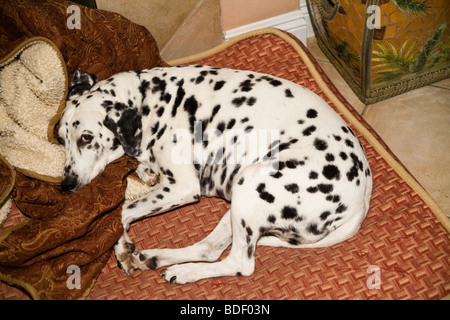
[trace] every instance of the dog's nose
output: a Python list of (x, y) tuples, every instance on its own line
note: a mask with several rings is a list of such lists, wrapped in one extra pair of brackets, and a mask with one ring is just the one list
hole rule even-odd
[(65, 176), (62, 181), (61, 184), (62, 191), (66, 192), (69, 191), (75, 191), (77, 190), (78, 182), (75, 176)]

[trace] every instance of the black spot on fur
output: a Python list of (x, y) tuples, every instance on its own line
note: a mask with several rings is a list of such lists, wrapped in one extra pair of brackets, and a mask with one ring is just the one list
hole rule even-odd
[(267, 218), (268, 222), (273, 223), (275, 223), (276, 219), (277, 218), (273, 215), (269, 215), (268, 220)]
[(221, 184), (223, 184), (225, 180), (227, 173), (227, 167), (225, 166), (221, 174)]
[(341, 213), (342, 213), (347, 210), (347, 206), (345, 206), (345, 205), (341, 203), (336, 210), (336, 213), (340, 214)]
[(285, 97), (290, 98), (294, 98), (294, 96), (291, 91), (290, 89), (286, 89), (285, 92)]
[(149, 88), (150, 82), (146, 80), (143, 80), (140, 85), (138, 89), (142, 96), (142, 99), (143, 101), (146, 97), (148, 88)]
[(251, 97), (247, 99), (247, 103), (245, 103), (249, 106), (252, 106), (256, 103), (257, 99), (255, 97)]
[(157, 137), (158, 140), (161, 138), (165, 131), (167, 127), (167, 123), (163, 128), (160, 128), (162, 129), (158, 132)]
[(335, 179), (338, 180), (340, 179), (340, 172), (338, 168), (334, 165), (325, 165), (323, 169), (322, 174), (329, 180)]
[(264, 183), (260, 183), (262, 184), (259, 184), (256, 190), (259, 194), (259, 197), (269, 203), (273, 203), (275, 199), (275, 198), (273, 195), (266, 191), (265, 190), (266, 185)]
[(282, 83), (282, 82), (278, 80), (268, 76), (262, 76), (261, 79), (268, 81), (272, 86), (276, 87), (281, 85)]
[(307, 112), (307, 115), (305, 115), (309, 118), (316, 118), (318, 114), (318, 112), (317, 111), (313, 109), (309, 109)]
[(101, 106), (102, 106), (107, 109), (107, 113), (110, 109), (107, 108), (110, 108), (113, 104), (113, 102), (109, 100), (106, 100), (102, 102)]
[(165, 109), (164, 107), (160, 107), (157, 111), (157, 113), (156, 111), (158, 117), (161, 117), (163, 114), (165, 110)]
[(282, 215), (281, 215), (283, 219), (293, 219), (298, 216), (296, 208), (288, 206), (284, 206), (281, 212)]
[(328, 146), (327, 142), (321, 139), (317, 138), (314, 141), (314, 145), (317, 150), (322, 151), (326, 150), (328, 147)]
[(253, 247), (254, 249), (253, 245), (249, 245), (247, 253), (248, 254), (248, 258), (251, 259), (253, 255), (254, 252)]
[(137, 207), (137, 202), (134, 202), (130, 204), (127, 206), (127, 209), (132, 209)]
[(321, 220), (326, 220), (327, 218), (331, 213), (328, 211), (323, 212), (320, 216)]
[(227, 125), (227, 129), (229, 130), (232, 129), (236, 122), (236, 121), (235, 119), (231, 119), (228, 123)]
[(224, 122), (220, 122), (217, 126), (217, 131), (219, 131), (220, 133), (224, 133), (223, 132), (225, 129), (225, 124)]
[(159, 129), (159, 121), (151, 127), (151, 132), (153, 136)]
[(321, 191), (321, 192), (326, 194), (332, 192), (333, 190), (333, 185), (329, 184), (320, 184), (316, 187), (318, 187), (319, 191)]
[(287, 160), (285, 163), (286, 167), (291, 169), (295, 169), (297, 166), (298, 165), (302, 164), (301, 163), (300, 161), (292, 160)]
[(309, 179), (317, 179), (318, 177), (318, 173), (314, 171), (311, 171), (309, 175)]
[(200, 76), (196, 78), (195, 83), (198, 84), (199, 84), (204, 81), (205, 78), (202, 76)]
[(244, 104), (247, 99), (246, 97), (240, 97), (238, 98), (234, 98), (232, 101), (233, 104), (237, 107), (243, 106), (241, 105)]
[(278, 171), (279, 172), (274, 173), (276, 174), (271, 175), (272, 177), (278, 179), (284, 175), (282, 173)]
[(330, 202), (336, 203), (340, 201), (340, 196), (338, 195), (328, 195), (326, 198), (327, 201), (332, 201)]
[(214, 90), (216, 91), (220, 90), (224, 85), (227, 82), (223, 81), (218, 81), (215, 83)]
[(148, 116), (150, 112), (150, 110), (149, 106), (146, 105), (142, 107), (141, 112), (143, 116)]
[(354, 153), (351, 153), (350, 156), (351, 157), (353, 162), (353, 166), (350, 169), (346, 174), (349, 181), (353, 181), (353, 179), (359, 176), (359, 172), (358, 169), (362, 171), (363, 171), (363, 164), (359, 159)]
[(284, 186), (286, 190), (294, 194), (298, 192), (299, 190), (299, 186), (297, 184), (293, 183), (291, 184), (289, 184)]
[(353, 142), (348, 139), (346, 139), (345, 142), (345, 144), (349, 147), (353, 148), (354, 146)]
[(325, 159), (330, 162), (333, 162), (335, 159), (334, 155), (329, 153), (327, 153)]
[(171, 101), (172, 95), (168, 93), (165, 93), (165, 94), (161, 96), (160, 100), (165, 102), (168, 103)]
[(152, 89), (152, 93), (154, 93), (161, 92), (161, 96), (163, 96), (165, 92), (167, 83), (166, 82), (166, 81), (161, 79), (157, 77), (153, 77), (152, 80), (152, 85), (153, 83)]
[(182, 79), (177, 83), (178, 89), (177, 88), (176, 98), (173, 106), (172, 113), (171, 112), (173, 118), (176, 115), (178, 107), (180, 106), (185, 95), (186, 94), (184, 89), (183, 88), (184, 80)]
[(212, 122), (213, 120), (213, 119), (220, 109), (221, 107), (220, 103), (219, 105), (217, 105), (213, 108), (210, 119), (209, 118), (209, 122)]
[(239, 86), (242, 92), (250, 92), (255, 84), (250, 80), (248, 79), (242, 82), (241, 82)]
[(189, 118), (190, 128), (191, 133), (195, 132), (194, 131), (195, 114), (199, 106), (197, 101), (194, 96), (190, 96), (192, 97), (187, 98), (184, 104), (184, 110), (189, 114)]
[(302, 136), (307, 136), (311, 135), (315, 130), (316, 132), (316, 128), (313, 124), (312, 126), (307, 127), (309, 128), (304, 129), (302, 133), (304, 135)]
[(308, 224), (307, 231), (315, 235), (319, 235), (323, 233), (318, 229), (318, 228), (317, 224), (313, 223), (312, 222), (309, 226)]
[(236, 165), (232, 172), (231, 173), (228, 180), (226, 187), (226, 191), (228, 194), (231, 190), (232, 185), (234, 180), (234, 178), (239, 171), (241, 167), (240, 165)]

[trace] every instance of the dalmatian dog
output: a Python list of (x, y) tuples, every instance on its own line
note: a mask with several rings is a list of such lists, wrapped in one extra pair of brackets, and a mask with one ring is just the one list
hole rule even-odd
[[(182, 284), (213, 277), (252, 275), (255, 267), (255, 249), (257, 245), (297, 248), (310, 248), (330, 246), (350, 238), (358, 231), (367, 213), (372, 190), (371, 172), (362, 145), (342, 118), (316, 94), (297, 84), (266, 74), (196, 65), (123, 72), (103, 81), (90, 74), (77, 71), (71, 84), (65, 110), (60, 122), (59, 141), (65, 145), (66, 159), (61, 188), (66, 191), (76, 191), (100, 173), (108, 163), (126, 154), (141, 162), (136, 172), (145, 183), (154, 185), (149, 193), (123, 207), (122, 220), (125, 232), (115, 246), (115, 254), (119, 265), (128, 274), (137, 269), (144, 270), (166, 267), (160, 274), (167, 282)], [(184, 248), (137, 250), (126, 232), (133, 221), (158, 214), (198, 200), (201, 196), (222, 198), (230, 202), (231, 206), (211, 233), (199, 242)], [(228, 256), (217, 262), (223, 251), (232, 245)]]

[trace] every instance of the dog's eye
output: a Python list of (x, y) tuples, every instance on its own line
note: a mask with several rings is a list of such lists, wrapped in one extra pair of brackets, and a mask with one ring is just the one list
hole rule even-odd
[(91, 142), (93, 140), (93, 136), (89, 134), (83, 134), (81, 137), (81, 141), (86, 144)]

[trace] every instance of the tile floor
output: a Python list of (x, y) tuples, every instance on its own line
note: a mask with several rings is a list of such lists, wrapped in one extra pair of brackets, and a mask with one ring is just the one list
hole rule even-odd
[[(360, 101), (317, 45), (315, 38), (308, 38), (307, 47), (336, 86), (346, 98), (365, 119), (378, 133), (391, 149), (433, 198), (446, 215), (450, 217), (450, 78), (403, 94), (371, 105), (365, 105)], [(167, 60), (193, 54), (218, 45), (217, 37), (199, 37), (198, 28), (192, 28), (192, 38), (196, 41), (185, 41), (190, 38), (189, 26), (185, 26), (178, 48), (176, 39), (171, 40), (170, 56), (166, 50), (162, 50), (162, 57)], [(212, 38), (216, 39), (208, 45)], [(200, 47), (204, 50), (195, 50)]]

